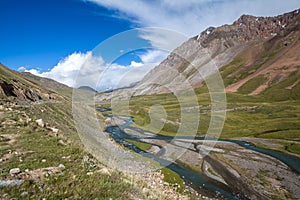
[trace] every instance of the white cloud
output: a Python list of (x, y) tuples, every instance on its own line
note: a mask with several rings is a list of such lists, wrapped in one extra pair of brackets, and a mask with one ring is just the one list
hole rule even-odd
[(36, 69), (27, 69), (23, 67), (18, 68), (23, 71), (29, 72), (35, 75), (39, 76), (53, 79), (57, 81), (65, 84), (72, 87), (87, 86), (98, 89), (102, 90), (128, 86), (132, 83), (136, 82), (142, 79), (144, 75), (156, 65), (159, 64), (162, 55), (167, 55), (167, 52), (164, 52), (152, 50), (147, 52), (146, 54), (141, 55), (141, 62), (132, 61), (130, 65), (126, 66), (121, 65), (117, 64), (107, 65), (100, 56), (94, 56), (92, 52), (82, 53), (78, 53), (76, 52), (68, 56), (62, 60), (54, 67), (49, 71), (45, 72), (41, 72)]
[(189, 38), (188, 37), (179, 32), (172, 30), (157, 28), (150, 28), (146, 29), (142, 29), (138, 32), (140, 32), (139, 37), (150, 42), (152, 46), (152, 47), (165, 50), (171, 51), (173, 50), (180, 45), (185, 41)]
[(91, 52), (83, 53), (79, 53), (75, 52), (62, 60), (48, 72), (41, 72), (36, 69), (24, 70), (38, 76), (50, 78), (62, 83), (63, 83), (69, 86), (76, 87), (75, 81), (78, 73), (82, 66), (86, 63), (86, 65), (88, 64), (92, 64), (96, 66), (100, 66), (103, 64), (103, 60), (100, 58), (93, 57)]
[(135, 67), (139, 67), (143, 66), (143, 63), (132, 61), (131, 62), (130, 66)]
[(267, 16), (276, 15), (296, 9), (300, 7), (300, 0), (294, 0), (285, 1), (281, 0), (204, 0), (188, 0), (184, 1), (180, 0), (161, 0), (149, 1), (131, 0), (129, 4), (122, 1), (116, 0), (88, 0), (106, 8), (115, 10), (119, 12), (119, 17), (127, 19), (143, 27), (160, 27), (180, 32), (190, 37), (199, 34), (201, 31), (210, 26), (218, 26), (227, 23), (231, 23), (241, 15), (244, 14), (249, 14), (263, 16)]
[(156, 50), (151, 50), (153, 51), (148, 51), (147, 53), (140, 56), (141, 59), (143, 63), (154, 64), (159, 64), (162, 59), (165, 59), (170, 52), (166, 51)]
[(22, 72), (23, 72), (27, 69), (23, 66), (22, 66), (18, 68), (17, 71)]
[(158, 50), (151, 50), (146, 53), (142, 55), (140, 55), (141, 62), (138, 62), (132, 61), (130, 65), (128, 66), (124, 66), (116, 64), (109, 65), (101, 75), (101, 79), (100, 77), (97, 84), (97, 88), (104, 90), (107, 89), (113, 89), (128, 86), (142, 79), (144, 75), (160, 63), (162, 59), (163, 59), (171, 52), (167, 52)]
[(39, 76), (41, 76), (39, 71), (36, 69), (32, 69), (28, 70), (26, 69), (23, 71), (27, 72), (31, 72), (29, 73)]

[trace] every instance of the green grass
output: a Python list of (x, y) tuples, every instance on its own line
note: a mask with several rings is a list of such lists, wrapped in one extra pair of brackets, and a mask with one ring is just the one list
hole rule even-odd
[(176, 163), (178, 163), (184, 166), (184, 167), (196, 172), (199, 172), (199, 174), (202, 170), (200, 166), (202, 165), (200, 164), (198, 165), (197, 163), (196, 167), (194, 164), (193, 166), (183, 162), (179, 159), (178, 160), (177, 158)]
[(294, 153), (300, 155), (300, 144), (298, 143), (291, 143), (290, 145), (286, 146), (286, 150), (289, 152)]
[(293, 72), (288, 78), (278, 83), (270, 83), (273, 85), (262, 93), (262, 96), (266, 97), (269, 101), (279, 101), (296, 100), (300, 100), (300, 83), (299, 83), (291, 89), (285, 89), (288, 87), (292, 85), (298, 80), (299, 80), (300, 76), (298, 72)]
[[(57, 167), (60, 163), (66, 166), (62, 173), (43, 178), (43, 180), (26, 180), (21, 186), (10, 188), (0, 188), (0, 194), (8, 194), (10, 198), (19, 199), (21, 193), (26, 191), (30, 194), (24, 198), (33, 199), (63, 199), (68, 198), (75, 199), (79, 199), (83, 198), (88, 199), (130, 199), (132, 194), (143, 198), (141, 190), (129, 183), (124, 181), (125, 175), (115, 171), (109, 175), (98, 172), (102, 165), (89, 154), (84, 149), (75, 130), (72, 120), (72, 115), (68, 114), (71, 110), (70, 104), (67, 103), (63, 104), (48, 104), (14, 108), (14, 112), (6, 113), (5, 119), (1, 119), (2, 123), (7, 119), (18, 120), (23, 117), (24, 112), (33, 120), (27, 124), (18, 123), (15, 125), (10, 125), (0, 126), (1, 133), (13, 135), (19, 133), (15, 143), (11, 145), (5, 144), (8, 140), (3, 139), (3, 144), (5, 148), (1, 148), (0, 155), (7, 154), (9, 150), (15, 151), (16, 150), (24, 153), (15, 155), (8, 160), (0, 163), (0, 178), (5, 179), (10, 176), (9, 169), (18, 167), (23, 171), (27, 169), (33, 170), (50, 167)], [(36, 125), (35, 119), (42, 118), (44, 122), (56, 127), (60, 130), (58, 138), (53, 136), (49, 131)], [(62, 140), (67, 144), (66, 146), (59, 144), (58, 140)], [(93, 175), (87, 175), (88, 172), (93, 172)], [(47, 162), (41, 162), (44, 158)]]
[(286, 106), (285, 102), (277, 103), (261, 106), (261, 104), (257, 104), (258, 107), (248, 111), (243, 111), (243, 110), (231, 112), (227, 112), (227, 117), (223, 131), (222, 137), (226, 138), (239, 137), (256, 137), (278, 139), (300, 139), (300, 133), (299, 135), (300, 125), (299, 121), (300, 115), (300, 108), (296, 106)]
[(250, 80), (243, 85), (238, 89), (239, 92), (243, 94), (248, 94), (252, 92), (256, 89), (261, 85), (263, 85), (266, 81), (267, 79), (263, 76), (265, 75), (260, 75)]
[(208, 172), (213, 175), (219, 177), (219, 176), (213, 169), (209, 168), (208, 167)]
[[(230, 138), (251, 137), (274, 139), (300, 140), (300, 101), (291, 99), (283, 101), (276, 101), (272, 100), (265, 94), (250, 96), (239, 93), (227, 93), (227, 108), (230, 109), (238, 108), (237, 110), (226, 112), (226, 118), (222, 133), (220, 137), (226, 139)], [(132, 97), (130, 101), (130, 113), (134, 118), (135, 126), (151, 131), (155, 130), (148, 126), (151, 121), (149, 113), (151, 106), (158, 104), (162, 105), (167, 114), (167, 120), (174, 122), (172, 123), (167, 122), (157, 134), (172, 136), (176, 134), (181, 122), (181, 112), (179, 102), (175, 96), (171, 94), (159, 94), (161, 95), (140, 96)], [(207, 88), (203, 87), (196, 90), (198, 101), (200, 106), (200, 110), (209, 112), (200, 114), (199, 126), (197, 132), (199, 136), (206, 134), (211, 119), (210, 106), (210, 97), (207, 92)], [(294, 80), (287, 83), (282, 82), (281, 88), (290, 85)], [(248, 88), (254, 88), (255, 83), (248, 83)], [(291, 148), (291, 151), (298, 152), (296, 146)], [(190, 122), (194, 121), (191, 117)], [(262, 80), (263, 76), (258, 78)], [(189, 133), (181, 133), (186, 135)], [(283, 148), (281, 151), (285, 151)]]
[(237, 58), (228, 64), (229, 65), (224, 66), (220, 72), (222, 77), (224, 81), (224, 85), (227, 86), (233, 83), (238, 81), (238, 78), (236, 77), (232, 77), (228, 76), (230, 75), (238, 70), (244, 66), (243, 62), (241, 58)]
[(129, 140), (131, 139), (126, 139), (125, 141), (130, 143), (142, 150), (145, 151), (149, 150), (152, 146), (153, 145), (146, 143), (137, 141)]
[(178, 174), (171, 170), (165, 167), (161, 169), (161, 171), (164, 176), (163, 180), (166, 182), (167, 182), (174, 187), (175, 187), (178, 192), (183, 193), (185, 189), (184, 181), (183, 180)]

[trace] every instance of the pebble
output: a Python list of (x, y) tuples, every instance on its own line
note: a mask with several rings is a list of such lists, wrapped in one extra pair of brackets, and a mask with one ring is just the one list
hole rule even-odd
[(87, 172), (87, 174), (88, 176), (93, 175), (93, 172)]
[(44, 123), (42, 119), (39, 119), (35, 121), (38, 125), (38, 126), (43, 127), (44, 127)]
[(59, 140), (58, 143), (64, 146), (68, 145), (62, 140)]
[(43, 164), (44, 163), (46, 162), (46, 159), (43, 159), (41, 160)]
[(28, 123), (32, 121), (32, 119), (31, 118), (27, 118), (26, 121)]
[(30, 193), (26, 192), (22, 192), (20, 195), (20, 197), (24, 197), (28, 195)]
[(58, 133), (59, 131), (59, 129), (51, 127), (50, 126), (50, 130), (54, 133)]
[(66, 168), (65, 165), (61, 164), (60, 163), (58, 167), (62, 169), (65, 169)]
[(111, 174), (108, 169), (104, 167), (104, 169), (103, 167), (100, 171), (101, 173), (110, 175)]
[(145, 195), (146, 194), (150, 192), (151, 191), (147, 188), (143, 188), (142, 191)]
[(20, 168), (12, 168), (14, 169), (10, 169), (9, 173), (12, 175), (18, 174), (22, 172), (21, 171)]

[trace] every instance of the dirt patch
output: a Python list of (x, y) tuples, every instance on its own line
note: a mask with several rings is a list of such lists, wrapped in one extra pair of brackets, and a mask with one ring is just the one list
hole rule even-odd
[(18, 136), (18, 134), (1, 134), (1, 136), (8, 139), (7, 144), (8, 145), (13, 146), (15, 144), (16, 140), (16, 139)]

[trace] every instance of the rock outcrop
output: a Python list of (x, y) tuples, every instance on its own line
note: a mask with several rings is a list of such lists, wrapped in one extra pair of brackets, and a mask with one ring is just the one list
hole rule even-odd
[(267, 39), (276, 35), (279, 34), (287, 28), (299, 14), (299, 10), (297, 10), (292, 12), (281, 15), (274, 17), (257, 17), (249, 15), (243, 15), (236, 21), (231, 25), (224, 25), (218, 28), (213, 28), (211, 27), (201, 33), (196, 39), (200, 42), (203, 47), (207, 47), (211, 44), (213, 40), (223, 40), (228, 42), (223, 45), (231, 46), (235, 43), (240, 43), (247, 42), (260, 39)]

